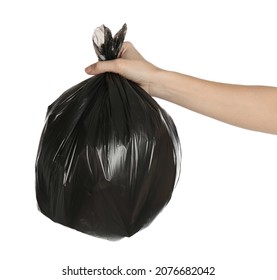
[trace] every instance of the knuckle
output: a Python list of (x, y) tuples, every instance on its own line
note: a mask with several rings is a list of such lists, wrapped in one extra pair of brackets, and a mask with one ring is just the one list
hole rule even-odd
[(114, 69), (116, 73), (121, 73), (122, 65), (122, 59), (117, 59), (113, 61), (114, 63)]
[(98, 74), (102, 73), (104, 69), (103, 70), (103, 65), (102, 60), (101, 62), (97, 62), (95, 65), (95, 70), (97, 74)]
[(133, 44), (129, 41), (125, 41), (123, 45), (125, 46), (123, 47), (130, 48), (128, 47), (133, 47)]

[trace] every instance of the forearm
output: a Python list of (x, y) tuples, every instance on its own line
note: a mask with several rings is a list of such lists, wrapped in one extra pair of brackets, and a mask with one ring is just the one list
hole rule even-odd
[(277, 88), (273, 87), (259, 86), (247, 86), (227, 84), (208, 81), (185, 75), (173, 72), (161, 70), (155, 77), (151, 86), (151, 94), (182, 106), (191, 110), (216, 119), (233, 125), (248, 129), (270, 133), (277, 134)]

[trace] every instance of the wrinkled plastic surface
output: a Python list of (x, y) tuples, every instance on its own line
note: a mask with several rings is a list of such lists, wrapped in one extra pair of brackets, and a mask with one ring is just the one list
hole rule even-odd
[[(49, 106), (39, 146), (36, 163), (36, 194), (39, 210), (45, 215), (54, 221), (82, 232), (107, 239), (117, 239), (127, 236), (131, 236), (150, 223), (170, 200), (180, 169), (180, 144), (175, 126), (169, 115), (141, 88), (136, 84), (114, 73), (104, 73), (90, 78), (72, 87), (62, 94), (54, 103)], [(109, 28), (103, 26), (96, 29), (93, 40), (95, 49), (99, 59), (104, 60), (116, 58), (121, 48), (126, 32), (126, 25), (112, 38)]]

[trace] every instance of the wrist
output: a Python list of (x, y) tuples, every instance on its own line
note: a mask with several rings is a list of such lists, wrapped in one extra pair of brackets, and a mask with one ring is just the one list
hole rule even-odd
[(151, 96), (165, 99), (166, 91), (165, 93), (164, 81), (165, 77), (166, 79), (166, 73), (169, 72), (160, 68), (156, 68), (151, 77), (149, 80), (149, 93)]

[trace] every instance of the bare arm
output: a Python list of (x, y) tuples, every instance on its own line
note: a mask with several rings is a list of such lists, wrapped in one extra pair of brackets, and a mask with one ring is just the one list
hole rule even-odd
[(277, 134), (277, 88), (264, 86), (248, 86), (227, 84), (209, 81), (170, 71), (163, 70), (153, 65), (144, 59), (131, 44), (127, 42), (123, 46), (119, 59), (96, 63), (85, 69), (88, 74), (97, 74), (109, 71), (118, 73), (127, 78), (136, 82), (146, 90), (152, 96), (158, 97), (177, 104), (191, 110), (216, 119), (239, 127), (268, 133)]
[(277, 88), (273, 87), (259, 86), (247, 86), (226, 84), (208, 81), (173, 72), (161, 71), (157, 77), (154, 88), (154, 94), (159, 92), (160, 96), (165, 99), (197, 112), (224, 122), (237, 126), (248, 129), (270, 133), (277, 134)]

